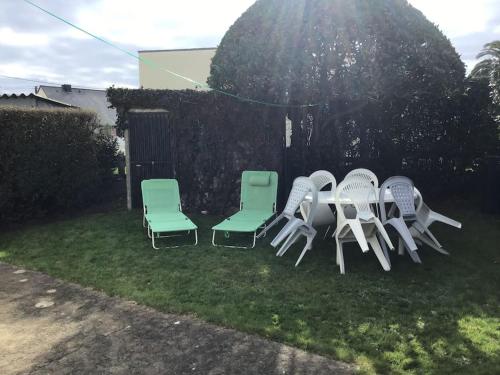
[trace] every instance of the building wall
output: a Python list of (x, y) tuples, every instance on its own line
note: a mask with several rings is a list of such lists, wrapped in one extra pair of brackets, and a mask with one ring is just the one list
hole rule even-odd
[(192, 79), (205, 85), (210, 72), (211, 60), (215, 53), (216, 48), (208, 48), (206, 49), (176, 50), (152, 51), (139, 51), (140, 57), (152, 62), (154, 66), (148, 64), (141, 60), (139, 64), (140, 85), (144, 88), (157, 89), (170, 89), (174, 90), (189, 89), (206, 89), (197, 85), (168, 73), (160, 68), (167, 69)]

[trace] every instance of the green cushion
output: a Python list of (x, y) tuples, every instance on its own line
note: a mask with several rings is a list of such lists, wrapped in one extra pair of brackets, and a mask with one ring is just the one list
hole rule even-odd
[(197, 229), (197, 226), (187, 217), (183, 213), (178, 213), (180, 214), (177, 218), (173, 219), (172, 217), (166, 217), (163, 215), (151, 216), (147, 217), (149, 225), (152, 231), (157, 233), (164, 232), (182, 231), (191, 230)]
[(219, 231), (242, 232), (255, 232), (269, 220), (274, 214), (271, 212), (252, 210), (243, 210), (245, 211), (240, 211), (228, 218), (212, 228), (214, 230)]
[(273, 211), (275, 208), (277, 195), (278, 175), (276, 172), (266, 171), (244, 171), (242, 175), (241, 186), (241, 204), (244, 210), (247, 209), (267, 211)]
[(270, 182), (270, 174), (264, 175), (260, 174), (262, 175), (252, 175), (249, 179), (249, 184), (252, 186), (269, 186)]
[(154, 213), (149, 213), (145, 215), (147, 221), (150, 222), (158, 222), (177, 221), (183, 221), (186, 216), (181, 212), (174, 212), (176, 213), (168, 212), (156, 212)]

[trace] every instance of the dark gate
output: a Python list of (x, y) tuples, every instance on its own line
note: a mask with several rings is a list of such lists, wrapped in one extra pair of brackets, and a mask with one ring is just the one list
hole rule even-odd
[(142, 207), (141, 187), (141, 181), (146, 179), (159, 178), (174, 178), (173, 145), (172, 131), (169, 120), (167, 111), (140, 111), (140, 112), (128, 112), (129, 146), (130, 164), (131, 204), (133, 208), (138, 208)]

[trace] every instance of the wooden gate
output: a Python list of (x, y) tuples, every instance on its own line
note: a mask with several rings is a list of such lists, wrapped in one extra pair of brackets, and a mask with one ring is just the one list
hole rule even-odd
[(128, 156), (129, 190), (130, 206), (133, 208), (142, 208), (141, 185), (141, 181), (146, 179), (161, 178), (174, 178), (175, 173), (174, 164), (173, 139), (170, 123), (167, 111), (159, 110), (142, 110), (128, 112)]

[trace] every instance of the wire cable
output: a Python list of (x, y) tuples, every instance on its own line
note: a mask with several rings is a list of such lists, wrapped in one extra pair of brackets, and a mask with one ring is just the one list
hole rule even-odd
[(274, 107), (287, 108), (304, 108), (317, 107), (325, 104), (324, 103), (293, 105), (279, 103), (273, 103), (250, 98), (241, 96), (215, 88), (211, 88), (208, 84), (199, 82), (188, 77), (182, 75), (160, 66), (153, 61), (136, 54), (125, 49), (74, 24), (67, 20), (44, 8), (29, 0), (22, 0), (26, 3), (70, 26), (113, 48), (118, 50), (150, 66), (164, 71), (172, 75), (194, 84), (233, 98), (246, 102)]
[[(5, 78), (9, 79), (18, 80), (29, 82), (53, 85), (59, 86), (63, 85), (62, 83), (54, 82), (39, 80), (32, 79), (12, 76), (0, 74), (0, 78)], [(105, 90), (105, 88), (99, 88), (76, 85), (73, 85), (73, 87), (78, 88), (84, 89), (99, 90)]]

